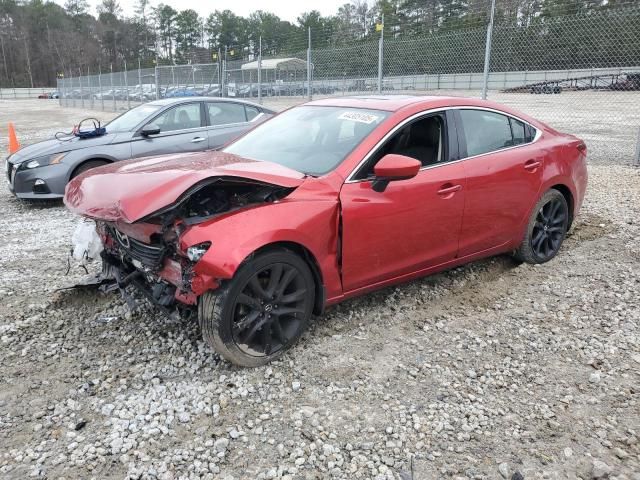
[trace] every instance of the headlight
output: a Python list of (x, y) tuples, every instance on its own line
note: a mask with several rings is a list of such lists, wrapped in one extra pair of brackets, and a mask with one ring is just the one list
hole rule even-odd
[(69, 152), (59, 153), (40, 157), (27, 161), (22, 164), (27, 169), (31, 169), (43, 166), (50, 165), (58, 164)]
[(211, 246), (211, 242), (207, 241), (190, 247), (187, 250), (187, 256), (192, 262), (196, 262), (200, 260)]

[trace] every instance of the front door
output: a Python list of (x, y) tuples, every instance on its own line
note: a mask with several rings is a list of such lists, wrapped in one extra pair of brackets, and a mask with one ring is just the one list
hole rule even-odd
[(201, 102), (196, 101), (188, 103), (180, 104), (165, 111), (148, 123), (158, 125), (161, 133), (144, 137), (137, 133), (131, 144), (132, 158), (168, 154), (173, 154), (206, 150), (208, 146), (207, 132), (203, 120), (203, 113), (201, 109)]
[(447, 262), (456, 257), (464, 204), (465, 176), (462, 164), (454, 163), (423, 170), (413, 179), (391, 182), (385, 191), (380, 193), (373, 191), (371, 181), (345, 184), (341, 192), (343, 255), (343, 287), (345, 292)]
[[(355, 180), (344, 184), (340, 196), (342, 211), (342, 259), (343, 289), (347, 292), (439, 265), (452, 260), (456, 257), (465, 199), (466, 177), (462, 162), (458, 162), (455, 132), (449, 133), (448, 114), (428, 114), (404, 126), (373, 155), (371, 165), (364, 167), (365, 171), (356, 174)], [(388, 153), (400, 154), (420, 160), (424, 167), (415, 178), (391, 182), (383, 192), (374, 192), (370, 178), (374, 163)]]

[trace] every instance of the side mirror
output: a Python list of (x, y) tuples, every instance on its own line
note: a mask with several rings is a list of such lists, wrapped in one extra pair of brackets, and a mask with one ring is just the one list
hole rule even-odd
[(403, 155), (393, 154), (386, 154), (374, 167), (374, 173), (375, 177), (372, 186), (373, 190), (377, 192), (383, 192), (390, 181), (405, 180), (415, 177), (418, 173), (422, 165), (420, 161)]
[(161, 130), (160, 129), (156, 124), (146, 124), (140, 132), (142, 136), (146, 137), (151, 135), (155, 135), (159, 134)]

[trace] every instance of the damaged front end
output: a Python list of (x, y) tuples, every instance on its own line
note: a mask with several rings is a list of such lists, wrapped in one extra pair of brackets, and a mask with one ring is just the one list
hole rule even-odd
[(181, 245), (180, 238), (194, 225), (211, 221), (239, 210), (279, 201), (293, 191), (294, 187), (286, 187), (238, 178), (213, 178), (192, 186), (173, 203), (132, 223), (128, 223), (121, 220), (111, 221), (96, 219), (97, 230), (104, 248), (101, 254), (104, 269), (95, 283), (111, 282), (112, 289), (119, 288), (123, 293), (128, 285), (133, 285), (153, 303), (170, 316), (177, 311), (181, 314), (194, 312), (198, 297), (207, 291), (218, 288), (220, 279), (194, 268), (213, 244), (209, 239), (193, 245)]

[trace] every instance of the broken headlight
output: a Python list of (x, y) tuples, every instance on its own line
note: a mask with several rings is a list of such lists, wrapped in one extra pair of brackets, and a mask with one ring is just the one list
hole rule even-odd
[(211, 242), (207, 241), (199, 244), (194, 245), (188, 248), (186, 252), (188, 257), (190, 261), (195, 262), (199, 261), (204, 255), (211, 246)]

